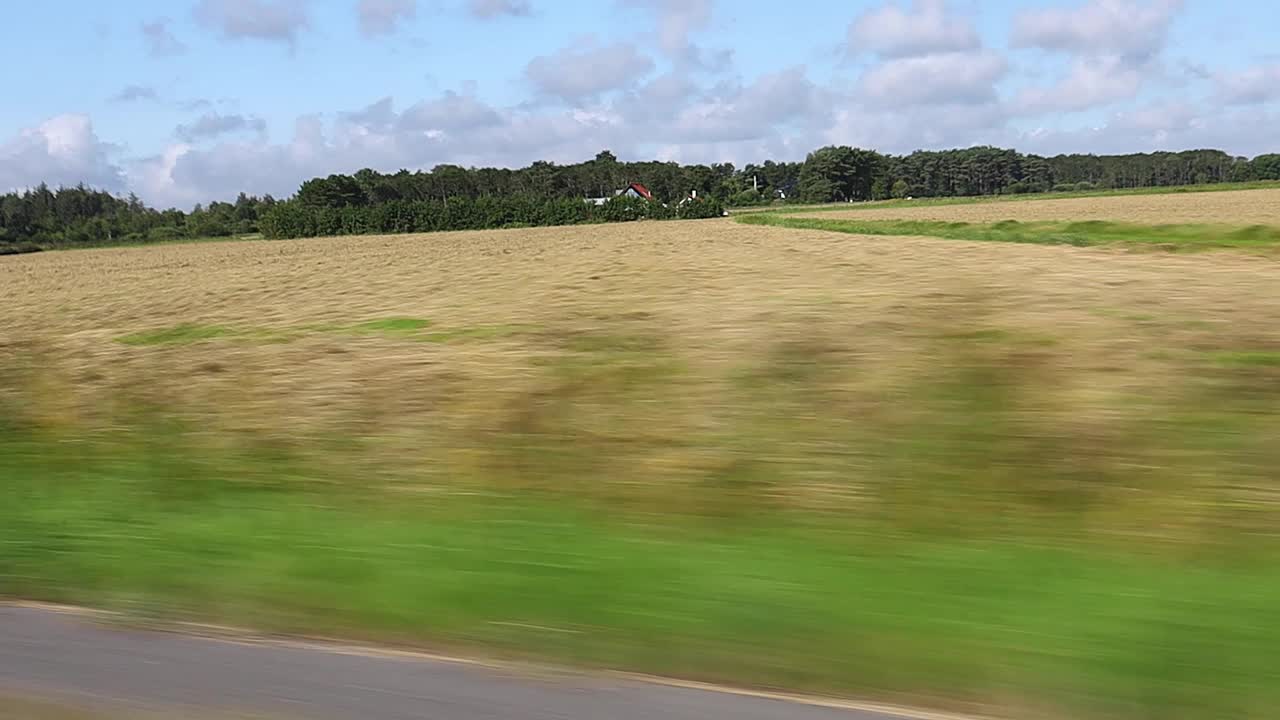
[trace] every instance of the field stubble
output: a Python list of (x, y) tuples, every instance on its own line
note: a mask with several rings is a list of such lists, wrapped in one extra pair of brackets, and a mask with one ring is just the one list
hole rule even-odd
[(1155, 225), (1184, 224), (1227, 224), (1239, 226), (1257, 225), (1280, 226), (1280, 187), (1203, 193), (1175, 193), (1101, 196), (1057, 199), (1051, 198), (1029, 200), (976, 202), (957, 204), (922, 204), (918, 206), (896, 203), (891, 207), (877, 207), (874, 203), (852, 209), (813, 212), (814, 217), (871, 220), (925, 220), (949, 222), (990, 223), (1011, 220), (1023, 222), (1038, 221), (1057, 221), (1072, 222), (1107, 221)]
[(321, 627), (544, 655), (591, 664), (951, 704), (1113, 716), (1261, 717), (1278, 687), (1271, 662), (1280, 586), (1267, 560), (1274, 545), (1280, 357), (1280, 273), (1272, 260), (1229, 253), (1189, 257), (798, 231), (720, 221), (96, 250), (11, 258), (0, 262), (0, 402), (11, 442), (3, 456), (13, 500), (0, 515), (0, 593), (156, 607), (165, 603), (205, 615), (293, 630)]

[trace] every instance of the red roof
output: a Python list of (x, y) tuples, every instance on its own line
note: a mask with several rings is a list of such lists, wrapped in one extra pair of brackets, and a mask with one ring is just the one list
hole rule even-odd
[(652, 201), (653, 197), (651, 193), (643, 184), (637, 183), (631, 183), (628, 187), (635, 190), (639, 194), (646, 199)]

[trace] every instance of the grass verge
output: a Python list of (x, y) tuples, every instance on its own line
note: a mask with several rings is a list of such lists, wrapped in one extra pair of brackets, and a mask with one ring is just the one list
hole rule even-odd
[(0, 516), (0, 576), (4, 594), (113, 607), (127, 611), (212, 618), (277, 631), (352, 636), (723, 681), (865, 695), (900, 701), (959, 707), (1054, 708), (1075, 717), (1260, 718), (1280, 700), (1280, 678), (1273, 653), (1280, 644), (1280, 574), (1258, 547), (1245, 554), (1181, 558), (1003, 538), (928, 537), (803, 515), (710, 522), (615, 513), (537, 495), (445, 496), (406, 502), (287, 480), (317, 475), (287, 459), (194, 456), (170, 441), (159, 451), (127, 453), (72, 443), (53, 446), (10, 440), (0, 466), (7, 479)]
[(933, 221), (830, 219), (792, 216), (770, 213), (741, 216), (736, 220), (745, 224), (816, 230), (866, 235), (899, 236), (924, 236), (963, 240), (1078, 246), (1113, 246), (1180, 251), (1215, 249), (1247, 249), (1270, 248), (1280, 245), (1280, 228), (1260, 225), (1241, 227), (1196, 224), (1155, 226), (1102, 221), (1070, 222), (1022, 222), (1010, 220), (988, 224)]

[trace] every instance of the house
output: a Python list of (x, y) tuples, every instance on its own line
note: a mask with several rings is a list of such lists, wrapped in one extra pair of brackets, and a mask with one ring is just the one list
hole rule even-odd
[[(654, 201), (652, 194), (643, 184), (632, 182), (627, 187), (614, 191), (612, 198), (618, 196), (639, 198), (651, 201)], [(611, 197), (598, 197), (596, 198), (588, 198), (587, 201), (597, 205), (604, 205)]]
[(615, 192), (615, 195), (619, 195), (642, 198), (651, 201), (654, 199), (651, 193), (643, 184), (637, 183), (632, 183), (622, 190)]

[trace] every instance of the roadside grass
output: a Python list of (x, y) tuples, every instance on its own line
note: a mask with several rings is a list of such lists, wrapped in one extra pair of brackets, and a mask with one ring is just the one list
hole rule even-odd
[(1198, 224), (1172, 225), (1148, 225), (1103, 221), (1065, 222), (1023, 222), (1008, 220), (995, 223), (977, 223), (901, 220), (867, 220), (796, 217), (771, 213), (742, 216), (736, 220), (741, 223), (866, 235), (902, 236), (925, 236), (961, 240), (1078, 246), (1109, 246), (1172, 251), (1190, 251), (1212, 249), (1268, 249), (1280, 245), (1280, 227), (1257, 225), (1244, 227)]
[[(0, 595), (102, 606), (152, 618), (201, 618), (287, 633), (326, 635), (770, 687), (846, 694), (943, 708), (1060, 718), (1265, 718), (1280, 702), (1280, 589), (1272, 482), (1280, 386), (1270, 362), (1194, 361), (1162, 395), (1137, 397), (1103, 422), (1076, 420), (1064, 393), (1071, 366), (1055, 338), (983, 323), (932, 327), (916, 350), (931, 361), (883, 391), (850, 391), (849, 380), (866, 371), (819, 322), (775, 336), (729, 374), (711, 424), (680, 424), (692, 371), (660, 331), (622, 328), (539, 335), (551, 347), (529, 366), (542, 382), (506, 397), (478, 427), (424, 422), (399, 446), (376, 434), (300, 436), (295, 430), (219, 435), (164, 404), (137, 405), (122, 396), (119, 414), (89, 427), (41, 419), (42, 387), (16, 371), (0, 376)], [(388, 320), (393, 332), (425, 324)]]
[[(8, 454), (4, 468), (11, 479), (1, 528), (5, 593), (113, 608), (151, 618), (196, 617), (248, 625), (267, 631), (345, 637), (764, 686), (841, 693), (958, 709), (1052, 707), (1066, 717), (1263, 718), (1280, 698), (1273, 652), (1279, 641), (1280, 576), (1260, 548), (1221, 557), (1184, 558), (992, 537), (956, 538), (889, 534), (886, 529), (801, 517), (708, 523), (685, 518), (649, 519), (537, 496), (447, 497), (411, 503), (348, 492), (257, 485), (209, 473), (202, 460), (166, 455), (111, 456), (77, 464)], [(254, 476), (300, 474), (300, 467), (255, 464)]]

